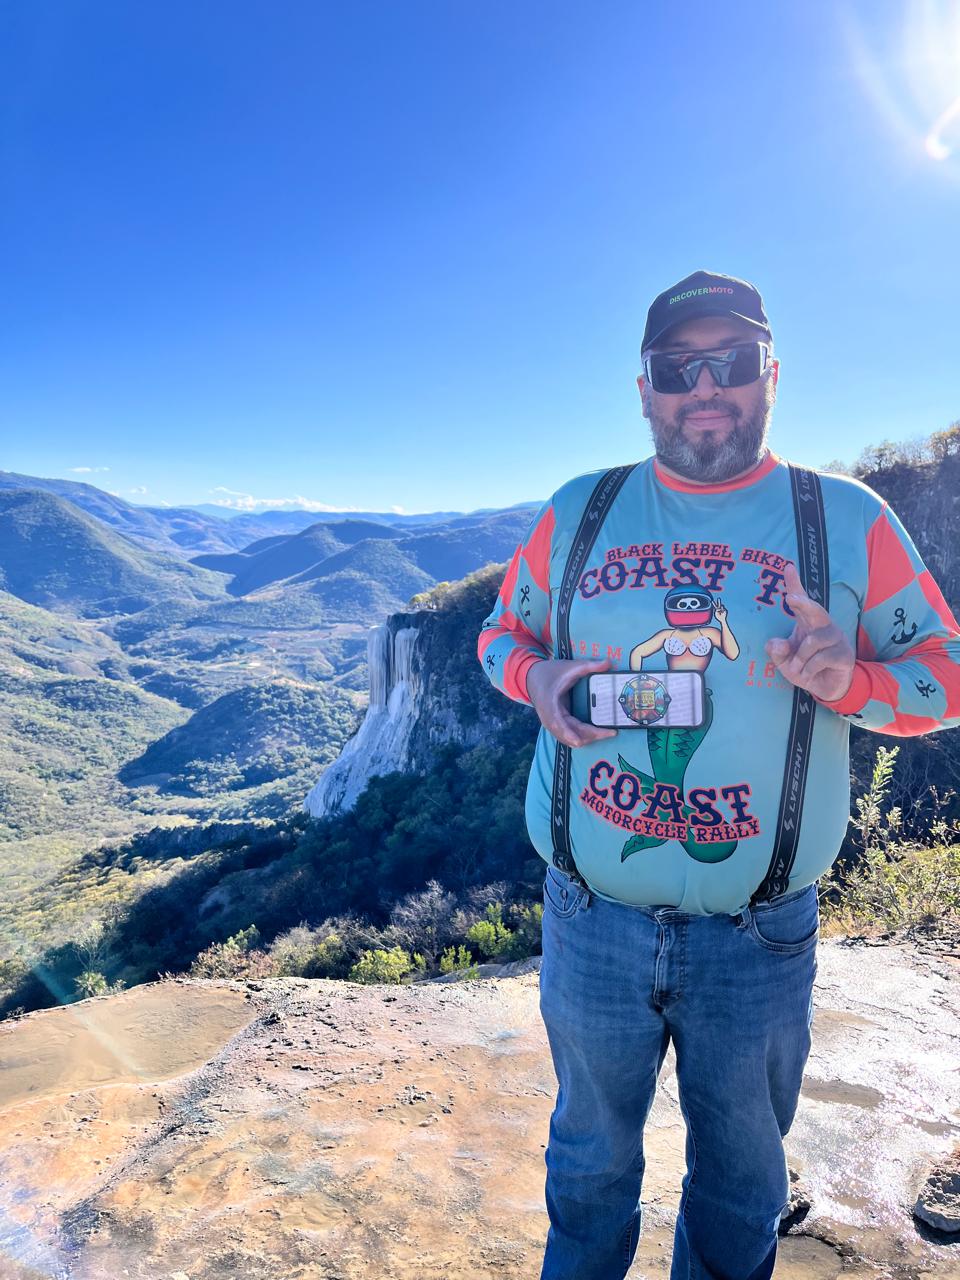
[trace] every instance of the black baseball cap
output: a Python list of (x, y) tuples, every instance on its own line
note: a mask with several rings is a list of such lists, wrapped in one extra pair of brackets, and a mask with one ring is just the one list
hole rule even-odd
[(692, 318), (711, 315), (735, 317), (754, 325), (772, 339), (771, 332), (761, 296), (752, 284), (736, 277), (699, 270), (686, 277), (658, 295), (649, 307), (641, 348), (641, 353), (675, 325)]

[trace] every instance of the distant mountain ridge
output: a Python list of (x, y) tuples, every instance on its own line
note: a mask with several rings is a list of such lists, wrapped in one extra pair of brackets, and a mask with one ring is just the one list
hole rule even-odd
[(0, 489), (0, 587), (29, 603), (45, 607), (70, 607), (82, 616), (95, 617), (135, 613), (163, 599), (203, 602), (222, 596), (222, 584), (209, 571), (156, 551), (149, 551), (61, 496), (39, 489)]
[[(186, 508), (140, 508), (86, 483), (0, 472), (0, 586), (27, 602), (88, 617), (143, 614), (163, 626), (168, 607), (173, 625), (262, 626), (318, 625), (328, 620), (369, 625), (404, 607), (410, 597), (442, 581), (458, 579), (488, 562), (507, 559), (528, 525), (532, 510), (525, 505), (470, 514), (438, 512), (420, 516), (269, 511), (258, 517), (240, 513), (228, 521)], [(224, 611), (222, 605), (250, 597), (248, 605)]]
[(38, 477), (0, 470), (0, 493), (26, 489), (41, 490), (65, 500), (146, 548), (182, 556), (188, 551), (224, 549), (237, 545), (233, 540), (236, 535), (228, 523), (187, 508), (153, 508), (136, 506), (88, 483)]
[[(242, 516), (262, 517), (267, 515), (306, 514), (316, 519), (360, 518), (370, 520), (375, 518), (393, 523), (413, 522), (435, 518), (445, 518), (459, 514), (455, 512), (408, 513), (343, 510), (319, 510), (303, 506), (287, 506), (280, 508), (265, 506), (258, 511), (206, 503), (194, 504), (183, 504), (177, 509), (195, 511), (215, 518), (230, 520)], [(500, 511), (527, 508), (536, 509), (542, 504), (543, 498), (512, 504), (508, 507), (491, 507), (474, 509), (463, 514), (470, 516), (480, 516)], [(131, 504), (147, 510), (163, 511), (174, 508), (156, 508), (149, 504)]]
[[(290, 589), (304, 585), (326, 602), (332, 612), (380, 607), (387, 612), (401, 608), (413, 593), (429, 589), (435, 582), (457, 580), (486, 563), (507, 560), (528, 526), (530, 514), (525, 508), (473, 519), (462, 517), (426, 530), (404, 531), (360, 520), (316, 524), (294, 535), (264, 539), (234, 554), (193, 557), (191, 564), (234, 575), (226, 589), (230, 595), (241, 596), (281, 584)], [(354, 590), (345, 589), (344, 574), (368, 581), (362, 590), (358, 580)]]
[(206, 504), (160, 507), (129, 502), (86, 482), (40, 477), (0, 469), (0, 490), (40, 489), (67, 500), (148, 549), (185, 557), (191, 554), (226, 554), (246, 548), (260, 539), (275, 536), (290, 536), (316, 525), (337, 525), (354, 522), (423, 533), (441, 524), (451, 527), (460, 522), (475, 522), (491, 515), (536, 510), (541, 500), (499, 508), (483, 508), (470, 512), (441, 511), (411, 514), (391, 512), (345, 511), (312, 511), (305, 508), (268, 509), (255, 513)]

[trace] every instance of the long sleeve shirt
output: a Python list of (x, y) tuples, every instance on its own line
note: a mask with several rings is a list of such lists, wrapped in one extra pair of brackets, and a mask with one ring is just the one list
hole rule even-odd
[[(620, 728), (614, 736), (571, 750), (570, 844), (579, 871), (598, 896), (634, 904), (674, 906), (695, 914), (741, 911), (770, 866), (794, 690), (765, 654), (767, 639), (789, 636), (795, 623), (785, 599), (783, 570), (798, 554), (788, 466), (771, 452), (747, 476), (717, 485), (691, 485), (669, 475), (650, 457), (634, 466), (608, 512), (571, 598), (569, 626), (574, 658), (609, 658), (611, 671), (700, 669), (704, 676), (709, 715), (706, 730)], [(887, 502), (855, 478), (821, 473), (830, 577), (829, 612), (857, 652), (853, 680), (844, 698), (818, 704), (798, 843), (787, 891), (808, 885), (829, 869), (839, 851), (849, 819), (849, 725), (903, 737), (960, 725), (960, 628), (909, 536)], [(557, 596), (574, 534), (601, 470), (566, 481), (537, 511), (511, 559), (494, 605), (478, 636), (478, 659), (494, 687), (518, 702), (530, 703), (525, 680), (534, 663), (556, 656)], [(547, 863), (553, 856), (551, 796), (557, 740), (541, 726), (526, 790), (525, 815), (530, 840)], [(685, 585), (709, 594), (709, 621), (686, 627), (666, 617), (667, 592)], [(571, 714), (589, 720), (585, 677), (571, 689)]]

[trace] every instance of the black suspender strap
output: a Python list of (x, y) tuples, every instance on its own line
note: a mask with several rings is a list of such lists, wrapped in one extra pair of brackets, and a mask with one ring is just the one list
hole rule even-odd
[[(558, 658), (570, 660), (573, 656), (569, 630), (570, 610), (573, 596), (604, 520), (629, 475), (638, 463), (611, 468), (601, 478), (594, 489), (574, 536), (563, 575), (558, 600), (556, 651)], [(570, 786), (572, 760), (570, 747), (557, 739), (552, 792), (552, 836), (554, 865), (580, 883), (586, 884), (576, 865), (571, 846), (569, 826)]]
[[(796, 854), (816, 709), (816, 700), (808, 691), (795, 687), (780, 803), (770, 864), (765, 877), (750, 899), (750, 905), (785, 893)], [(823, 501), (819, 478), (816, 472), (789, 464), (789, 468), (798, 546), (797, 568), (802, 585), (811, 599), (829, 609), (829, 566)]]

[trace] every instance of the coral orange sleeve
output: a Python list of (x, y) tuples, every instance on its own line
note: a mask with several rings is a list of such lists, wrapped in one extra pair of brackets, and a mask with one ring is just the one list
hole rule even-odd
[(941, 592), (906, 531), (885, 501), (866, 534), (868, 583), (858, 627), (857, 658), (852, 683), (842, 699), (822, 704), (865, 728), (896, 736), (913, 736), (960, 725), (960, 628)]
[(513, 553), (492, 611), (482, 624), (478, 639), (477, 655), (486, 674), (496, 688), (515, 701), (530, 703), (526, 685), (529, 669), (535, 663), (553, 656), (551, 628), (550, 561), (555, 519), (552, 500), (547, 500), (536, 513), (523, 539)]

